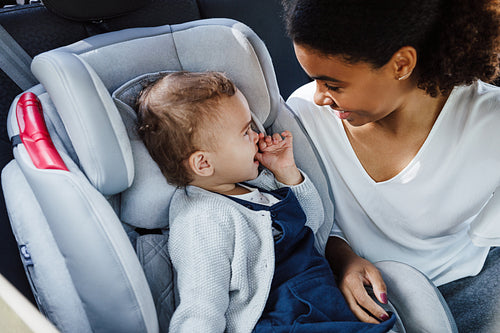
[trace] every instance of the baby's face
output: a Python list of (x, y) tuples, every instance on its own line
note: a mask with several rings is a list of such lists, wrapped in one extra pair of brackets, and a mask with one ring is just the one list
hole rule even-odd
[(246, 99), (242, 93), (238, 90), (235, 95), (223, 98), (220, 102), (219, 111), (221, 114), (221, 125), (222, 131), (216, 138), (216, 149), (213, 162), (215, 169), (214, 175), (220, 183), (232, 184), (257, 178), (259, 162), (255, 158), (258, 148), (257, 144), (258, 140), (258, 134), (252, 128), (252, 122), (251, 113)]

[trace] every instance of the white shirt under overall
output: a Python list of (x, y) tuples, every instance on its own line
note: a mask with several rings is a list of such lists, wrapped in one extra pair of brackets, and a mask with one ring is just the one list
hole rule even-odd
[(371, 261), (394, 260), (410, 264), (425, 273), (437, 286), (467, 276), (476, 275), (482, 268), (490, 246), (500, 244), (500, 198), (493, 193), (500, 185), (500, 88), (480, 82), (466, 87), (457, 87), (452, 92), (426, 140), (413, 160), (396, 176), (386, 181), (376, 182), (368, 175), (357, 158), (347, 137), (341, 121), (329, 107), (316, 106), (312, 101), (315, 87), (314, 81), (298, 89), (287, 102), (298, 116), (315, 145), (325, 165), (327, 176), (331, 182), (335, 199), (335, 224), (332, 234), (346, 239), (357, 253)]

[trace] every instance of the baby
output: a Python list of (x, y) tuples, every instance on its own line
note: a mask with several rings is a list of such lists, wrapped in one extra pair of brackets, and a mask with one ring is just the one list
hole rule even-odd
[(176, 273), (179, 302), (170, 323), (170, 332), (288, 332), (293, 329), (299, 332), (387, 332), (395, 323), (395, 316), (377, 325), (359, 322), (349, 309), (336, 284), (328, 263), (315, 246), (315, 233), (323, 222), (323, 211), (320, 198), (310, 179), (295, 166), (292, 147), (292, 134), (288, 131), (270, 136), (254, 132), (251, 112), (244, 96), (224, 74), (215, 72), (194, 73), (176, 72), (165, 76), (144, 88), (138, 100), (138, 131), (148, 150), (169, 183), (178, 186), (170, 205), (169, 253)]

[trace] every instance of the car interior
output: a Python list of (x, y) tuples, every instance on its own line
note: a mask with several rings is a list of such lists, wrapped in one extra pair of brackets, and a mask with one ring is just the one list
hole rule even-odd
[[(332, 195), (321, 165), (303, 127), (284, 101), (295, 89), (310, 81), (296, 60), (282, 22), (280, 0), (109, 0), (103, 1), (59, 0), (25, 3), (19, 1), (0, 8), (1, 63), (0, 80), (2, 191), (0, 233), (0, 273), (61, 332), (167, 332), (170, 319), (176, 305), (175, 276), (168, 257), (168, 207), (174, 187), (167, 183), (136, 133), (135, 101), (143, 86), (163, 73), (182, 70), (195, 71), (224, 71), (247, 97), (256, 124), (261, 131), (274, 132), (289, 129), (294, 135), (297, 164), (311, 177), (322, 197), (329, 220), (333, 221)], [(398, 315), (396, 332), (456, 332), (454, 321), (440, 293), (425, 276), (410, 266), (396, 262), (384, 261), (375, 264), (381, 271), (390, 291), (387, 309)]]

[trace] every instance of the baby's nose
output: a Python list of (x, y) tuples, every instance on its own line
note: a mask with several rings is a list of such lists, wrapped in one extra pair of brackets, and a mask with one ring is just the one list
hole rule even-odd
[(256, 145), (259, 140), (259, 134), (256, 132), (252, 130), (253, 140), (255, 143)]

